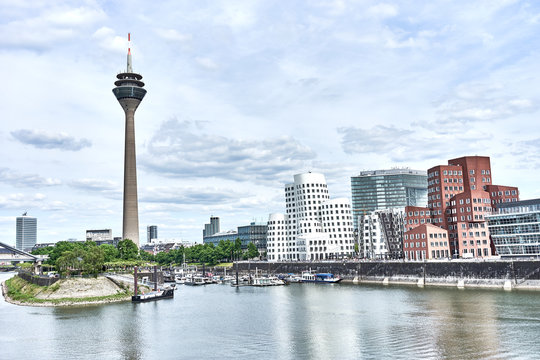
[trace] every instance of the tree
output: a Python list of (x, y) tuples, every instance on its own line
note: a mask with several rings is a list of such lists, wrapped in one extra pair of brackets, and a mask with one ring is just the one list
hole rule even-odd
[(117, 248), (119, 253), (119, 257), (124, 260), (133, 260), (137, 259), (139, 252), (139, 250), (137, 246), (132, 240), (128, 239), (124, 239), (124, 240), (119, 241)]
[(237, 258), (238, 259), (242, 251), (241, 248), (242, 243), (240, 239), (241, 238), (237, 238), (234, 243), (233, 249), (234, 251), (235, 258)]
[(105, 262), (112, 262), (117, 259), (119, 258), (119, 252), (117, 248), (113, 245), (108, 244), (104, 244), (99, 246), (103, 251), (104, 252)]
[(249, 259), (259, 257), (259, 252), (256, 246), (253, 242), (250, 242), (247, 247), (247, 256)]
[(139, 252), (139, 256), (142, 260), (147, 261), (155, 261), (155, 256), (152, 254), (141, 249)]
[(87, 274), (97, 275), (101, 271), (105, 261), (105, 253), (102, 247), (94, 246), (84, 251), (82, 259), (83, 259), (82, 267), (83, 271)]

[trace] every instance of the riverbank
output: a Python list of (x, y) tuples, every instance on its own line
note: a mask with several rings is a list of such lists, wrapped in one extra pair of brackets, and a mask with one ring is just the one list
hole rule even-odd
[(18, 305), (29, 306), (47, 307), (62, 306), (82, 306), (127, 301), (131, 300), (132, 288), (128, 285), (119, 284), (110, 280), (106, 277), (88, 278), (78, 278), (62, 279), (50, 286), (40, 286), (32, 284), (17, 276), (15, 276), (3, 282), (2, 283), (2, 293), (7, 302)]
[[(540, 291), (540, 260), (488, 260), (484, 261), (476, 260), (452, 260), (417, 262), (413, 261), (330, 261), (308, 262), (238, 262), (238, 271), (243, 274), (258, 271), (264, 274), (272, 275), (293, 273), (298, 274), (308, 270), (319, 273), (331, 273), (342, 278), (344, 282), (359, 284), (401, 285), (466, 288), (488, 288), (510, 290), (529, 290)], [(231, 272), (236, 271), (236, 265), (227, 271)], [(216, 274), (220, 274), (221, 269), (215, 268)]]

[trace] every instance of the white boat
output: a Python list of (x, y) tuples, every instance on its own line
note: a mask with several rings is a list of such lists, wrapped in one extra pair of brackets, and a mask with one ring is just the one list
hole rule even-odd
[(336, 283), (342, 280), (338, 277), (334, 277), (334, 275), (330, 273), (313, 273), (310, 271), (304, 271), (302, 274), (302, 282), (323, 283)]
[(201, 276), (193, 276), (191, 277), (187, 277), (185, 282), (184, 285), (196, 286), (201, 285), (206, 285), (205, 279)]

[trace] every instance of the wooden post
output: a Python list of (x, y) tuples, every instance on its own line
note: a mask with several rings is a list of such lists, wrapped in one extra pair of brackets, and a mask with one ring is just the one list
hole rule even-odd
[(135, 266), (134, 269), (134, 296), (137, 296), (138, 290), (138, 281), (137, 270), (137, 266)]

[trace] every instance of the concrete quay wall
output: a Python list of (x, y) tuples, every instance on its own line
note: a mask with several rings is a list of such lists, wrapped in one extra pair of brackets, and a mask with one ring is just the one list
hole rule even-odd
[[(256, 268), (261, 274), (281, 274), (292, 273), (299, 274), (303, 271), (310, 270), (319, 273), (332, 273), (341, 277), (344, 282), (388, 284), (403, 284), (425, 286), (476, 287), (487, 287), (511, 289), (529, 289), (540, 290), (540, 261), (536, 260), (512, 261), (475, 261), (454, 260), (450, 261), (407, 262), (401, 261), (331, 262), (279, 262), (275, 263), (265, 262), (242, 262), (238, 264), (239, 272), (244, 273), (250, 271), (254, 273)], [(230, 271), (234, 272), (234, 267)]]

